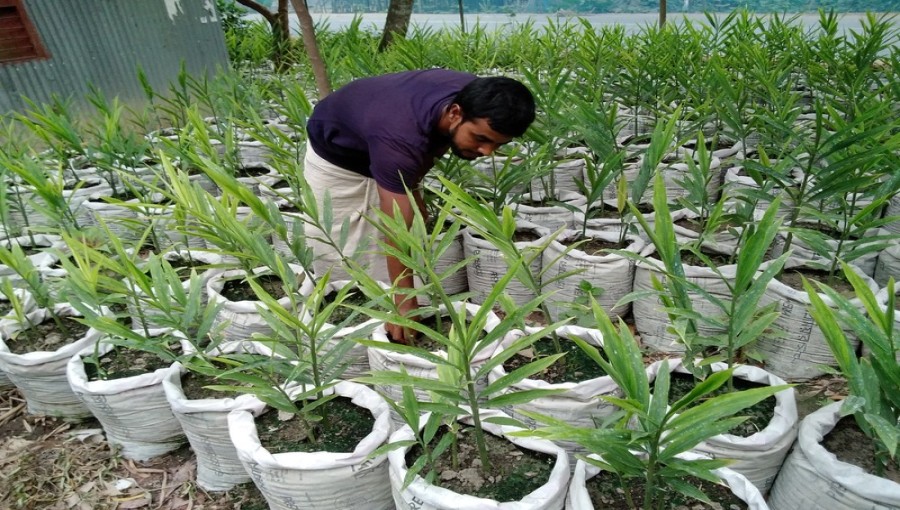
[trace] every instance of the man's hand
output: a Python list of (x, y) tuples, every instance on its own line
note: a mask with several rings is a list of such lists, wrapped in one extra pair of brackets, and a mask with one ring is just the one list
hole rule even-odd
[[(389, 277), (398, 291), (394, 295), (394, 301), (400, 314), (414, 321), (418, 321), (418, 301), (413, 297), (408, 297), (402, 289), (413, 289), (414, 285), (412, 272), (407, 268), (395, 257), (387, 254), (386, 263)], [(414, 205), (406, 194), (393, 193), (379, 186), (380, 208), (386, 215), (394, 215), (394, 204), (398, 206), (407, 228), (412, 224), (414, 213)], [(408, 345), (412, 344), (416, 337), (416, 330), (389, 323), (385, 327), (392, 342)], [(418, 207), (423, 207), (419, 195), (415, 195)], [(388, 244), (396, 247), (391, 240), (387, 239)]]
[[(411, 328), (401, 326), (396, 324), (389, 323), (385, 326), (391, 342), (407, 345), (413, 345), (418, 333), (417, 331)], [(403, 300), (398, 303), (398, 310), (400, 314), (411, 320), (418, 321), (419, 317), (416, 312), (418, 309), (418, 304), (415, 298), (407, 298), (401, 294), (395, 297), (395, 299)]]

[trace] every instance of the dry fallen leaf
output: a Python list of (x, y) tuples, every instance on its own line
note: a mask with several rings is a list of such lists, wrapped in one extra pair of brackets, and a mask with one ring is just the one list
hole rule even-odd
[(535, 356), (533, 348), (528, 348), (518, 351), (518, 355), (530, 360), (535, 358)]
[(196, 459), (191, 459), (191, 460), (181, 465), (173, 474), (171, 482), (174, 485), (179, 485), (193, 478), (196, 467)]
[(152, 496), (147, 492), (140, 492), (138, 494), (124, 498), (116, 498), (115, 501), (118, 502), (117, 510), (138, 509), (150, 505), (152, 502)]

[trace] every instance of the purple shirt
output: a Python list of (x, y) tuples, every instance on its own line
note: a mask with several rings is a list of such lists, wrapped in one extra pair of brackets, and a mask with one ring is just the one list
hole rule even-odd
[(471, 74), (442, 69), (432, 69), (397, 73), (356, 80), (334, 92), (317, 104), (307, 124), (309, 141), (317, 154), (330, 163), (374, 179), (378, 185), (391, 192), (404, 193), (404, 184), (413, 189), (434, 165), (436, 159), (449, 149), (449, 138), (437, 132), (437, 124), (445, 108), (462, 88), (477, 77)]

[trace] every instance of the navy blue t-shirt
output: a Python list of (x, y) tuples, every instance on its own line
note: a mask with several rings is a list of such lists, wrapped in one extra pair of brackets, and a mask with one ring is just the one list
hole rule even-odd
[(434, 164), (449, 148), (449, 139), (436, 132), (437, 124), (445, 108), (462, 88), (477, 77), (471, 74), (442, 69), (403, 72), (356, 80), (334, 92), (317, 104), (307, 124), (309, 141), (317, 154), (330, 163), (374, 179), (377, 184), (391, 192), (404, 193), (404, 186), (414, 189)]

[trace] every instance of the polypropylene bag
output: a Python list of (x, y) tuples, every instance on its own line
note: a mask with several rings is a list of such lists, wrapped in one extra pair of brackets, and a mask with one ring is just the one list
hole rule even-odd
[(835, 455), (824, 448), (821, 443), (841, 418), (841, 402), (834, 402), (806, 416), (800, 424), (796, 445), (788, 456), (775, 482), (769, 497), (769, 505), (772, 510), (842, 510), (875, 509), (883, 510), (900, 508), (900, 484), (865, 472), (862, 468), (838, 460)]
[[(0, 324), (0, 368), (22, 393), (26, 400), (28, 412), (32, 414), (48, 415), (73, 420), (78, 420), (90, 417), (92, 413), (73, 392), (66, 377), (67, 364), (70, 358), (82, 351), (91, 348), (101, 335), (98, 331), (91, 329), (83, 336), (53, 351), (35, 351), (19, 354), (11, 353), (4, 340), (27, 326), (15, 321), (7, 320)], [(37, 309), (27, 314), (27, 321), (31, 324), (39, 324), (51, 318), (47, 309)], [(63, 317), (80, 315), (76, 310), (67, 304), (58, 304), (54, 308), (57, 315)]]
[[(512, 437), (505, 435), (512, 431), (521, 429), (488, 423), (483, 420), (494, 417), (507, 417), (503, 412), (492, 410), (481, 411), (482, 427), (485, 431), (496, 436), (503, 437), (525, 449), (548, 454), (556, 458), (552, 471), (546, 483), (517, 501), (504, 502), (457, 493), (450, 490), (432, 485), (417, 475), (405, 489), (402, 485), (408, 471), (405, 458), (409, 447), (393, 450), (388, 455), (390, 463), (390, 481), (396, 508), (401, 509), (414, 508), (418, 510), (562, 510), (569, 484), (569, 465), (567, 452), (550, 441), (528, 438)], [(413, 439), (413, 432), (407, 425), (391, 435), (390, 443)], [(459, 420), (464, 423), (472, 423), (466, 418)], [(426, 420), (421, 419), (423, 426)]]
[[(244, 409), (257, 417), (264, 409), (266, 405), (252, 394), (236, 394), (232, 397), (191, 400), (185, 396), (181, 383), (182, 370), (181, 364), (176, 362), (173, 366), (173, 370), (168, 371), (162, 381), (164, 391), (173, 413), (180, 424), (197, 458), (197, 472), (196, 477), (198, 485), (208, 491), (224, 491), (251, 480), (239, 458), (229, 435), (227, 417), (230, 412), (237, 409)], [(245, 345), (241, 342), (228, 342), (219, 346), (218, 351), (224, 354), (245, 351)]]
[[(387, 405), (379, 395), (366, 386), (344, 380), (325, 392), (353, 399), (353, 403), (372, 412), (375, 422), (372, 432), (362, 440), (351, 453), (314, 452), (292, 452), (271, 454), (260, 442), (252, 413), (247, 410), (234, 410), (228, 416), (229, 434), (241, 461), (272, 510), (293, 510), (300, 507), (306, 510), (356, 509), (385, 510), (393, 508), (388, 480), (388, 464), (385, 454), (370, 458), (370, 454), (377, 448), (386, 443), (391, 431)], [(296, 394), (300, 388), (288, 389), (290, 395)]]
[[(438, 380), (437, 364), (414, 355), (399, 353), (373, 347), (368, 347), (367, 352), (370, 369), (374, 371), (393, 371), (399, 373), (402, 369), (412, 376)], [(402, 401), (402, 387), (391, 385), (377, 385), (377, 390), (395, 401)], [(472, 361), (472, 368), (476, 369), (490, 358), (495, 349), (487, 346)], [(372, 332), (372, 341), (390, 343), (383, 323)], [(500, 322), (499, 316), (489, 311), (484, 328), (484, 332), (491, 332)], [(478, 312), (480, 306), (475, 304), (458, 302), (456, 307), (465, 307), (467, 316), (471, 317)], [(403, 422), (399, 416), (391, 408), (391, 416), (397, 426), (402, 426)], [(428, 393), (417, 389), (416, 394), (420, 400), (430, 400)], [(487, 379), (476, 381), (476, 389), (483, 389), (487, 384)], [(442, 357), (447, 357), (447, 352), (442, 349), (432, 353)], [(438, 312), (442, 313), (445, 309), (441, 307)]]
[[(797, 435), (798, 417), (794, 388), (789, 388), (774, 395), (776, 402), (773, 418), (766, 427), (754, 434), (746, 437), (728, 434), (717, 435), (699, 444), (692, 450), (714, 458), (731, 459), (735, 461), (729, 468), (743, 475), (765, 495), (770, 489)], [(735, 378), (770, 386), (776, 386), (786, 384), (784, 380), (757, 367), (746, 365), (738, 365), (733, 373)], [(727, 369), (726, 363), (715, 363), (710, 366), (715, 372)], [(680, 362), (672, 365), (674, 372), (687, 373)]]
[[(110, 445), (121, 447), (121, 455), (126, 458), (142, 461), (161, 455), (178, 448), (184, 443), (185, 438), (180, 424), (173, 414), (161, 383), (170, 370), (184, 371), (182, 367), (167, 367), (143, 374), (111, 380), (89, 380), (86, 374), (82, 355), (75, 355), (69, 361), (66, 374), (72, 389), (90, 410), (102, 425)], [(103, 355), (114, 347), (106, 342), (101, 342), (99, 353)], [(166, 330), (150, 330), (150, 337), (170, 333)], [(182, 341), (182, 349), (187, 350), (189, 345)]]
[[(572, 478), (566, 503), (565, 510), (599, 510), (604, 508), (595, 506), (591, 500), (586, 487), (586, 481), (597, 475), (600, 469), (582, 460), (578, 460)], [(770, 508), (757, 488), (744, 476), (728, 468), (719, 468), (714, 471), (731, 490), (735, 496), (746, 502), (748, 510), (766, 510)], [(689, 452), (679, 455), (680, 458), (689, 459), (703, 458), (702, 455), (693, 454)]]
[[(612, 253), (599, 255), (590, 255), (576, 248), (569, 250), (562, 243), (578, 238), (580, 231), (570, 230), (562, 233), (557, 240), (552, 241), (542, 255), (544, 270), (542, 277), (542, 291), (550, 294), (545, 301), (552, 320), (557, 320), (567, 311), (567, 306), (580, 301), (582, 305), (588, 305), (587, 297), (581, 287), (581, 281), (588, 281), (594, 288), (603, 289), (597, 300), (603, 310), (614, 317), (627, 314), (631, 307), (631, 303), (617, 306), (618, 301), (633, 290), (634, 262), (624, 256)], [(638, 237), (628, 235), (625, 250), (641, 254), (647, 244)], [(587, 237), (608, 242), (618, 242), (618, 234), (610, 232), (586, 231)], [(581, 272), (560, 278), (564, 273), (577, 270)]]

